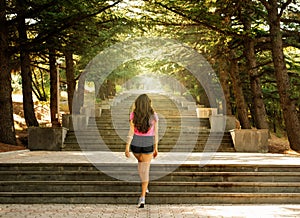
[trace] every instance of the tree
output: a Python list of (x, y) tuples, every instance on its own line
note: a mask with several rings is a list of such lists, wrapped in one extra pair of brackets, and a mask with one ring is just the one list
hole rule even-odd
[[(50, 101), (51, 121), (52, 127), (59, 127), (60, 125), (58, 118), (59, 118), (59, 96), (58, 98), (59, 90), (59, 76), (56, 58), (56, 51), (53, 46), (52, 48), (50, 45), (49, 51), (50, 79)], [(48, 43), (51, 45), (52, 44), (52, 40)]]
[[(23, 49), (20, 49), (20, 57), (21, 69), (22, 83), (23, 105), (25, 120), (28, 127), (33, 126), (39, 126), (39, 124), (35, 116), (34, 110), (34, 106), (33, 102), (32, 93), (33, 88), (32, 87), (32, 79), (31, 64), (30, 55), (28, 51)], [(27, 32), (27, 28), (25, 20), (25, 18), (21, 12), (26, 11), (26, 6), (23, 1), (18, 1), (16, 2), (18, 10), (17, 8), (17, 10), (19, 13), (17, 18), (18, 22), (17, 26), (18, 26), (19, 43), (21, 47), (24, 42), (28, 41)]]
[(229, 70), (233, 85), (233, 90), (235, 97), (236, 104), (238, 116), (240, 122), (243, 129), (251, 129), (251, 124), (248, 117), (248, 110), (243, 91), (242, 86), (242, 84), (239, 73), (238, 58), (236, 57), (236, 53), (233, 51), (231, 51), (229, 60), (230, 64), (230, 70)]
[(256, 44), (255, 33), (252, 29), (253, 22), (252, 21), (254, 15), (255, 17), (255, 10), (254, 6), (251, 1), (245, 1), (240, 11), (244, 12), (240, 14), (240, 19), (243, 24), (244, 29), (245, 33), (244, 46), (244, 51), (246, 58), (247, 68), (248, 74), (250, 78), (250, 84), (253, 102), (253, 108), (254, 112), (253, 115), (256, 128), (261, 129), (270, 129), (267, 121), (267, 116), (263, 99), (262, 86), (261, 88), (260, 76), (261, 76), (258, 72), (256, 56), (255, 47)]
[(6, 0), (0, 0), (0, 135), (1, 133), (0, 142), (16, 145), (16, 140), (14, 124), (13, 115), (12, 93), (11, 80), (11, 75), (9, 69), (9, 65), (8, 67), (9, 61), (8, 54), (10, 53), (9, 48), (9, 41), (8, 37), (9, 33), (8, 28), (6, 16), (6, 8), (7, 10)]
[(283, 44), (280, 20), (282, 16), (284, 11), (288, 5), (292, 3), (292, 0), (287, 0), (286, 2), (281, 4), (281, 8), (279, 8), (277, 0), (260, 0), (265, 7), (268, 13), (268, 23), (270, 27), (270, 34), (272, 49), (272, 56), (277, 84), (277, 86), (280, 98), (280, 104), (283, 111), (283, 115), (286, 127), (287, 134), (290, 144), (291, 148), (297, 151), (300, 151), (300, 139), (299, 135), (300, 129), (300, 125), (299, 118), (297, 113), (295, 99), (293, 99), (292, 94), (290, 80), (286, 67), (286, 63), (283, 51)]
[[(4, 142), (11, 142), (14, 144), (15, 138), (14, 133), (12, 102), (11, 96), (12, 92), (8, 64), (12, 57), (21, 54), (22, 63), (22, 73), (24, 82), (25, 96), (24, 104), (27, 116), (28, 125), (36, 125), (31, 97), (32, 91), (31, 81), (32, 81), (29, 64), (30, 60), (29, 55), (30, 52), (47, 52), (47, 41), (56, 37), (58, 38), (63, 31), (77, 24), (81, 21), (90, 17), (94, 17), (117, 5), (122, 0), (116, 1), (80, 1), (55, 1), (51, 0), (45, 1), (1, 1), (1, 64), (4, 64), (1, 68), (1, 77), (3, 77), (0, 82), (1, 91), (1, 106), (4, 110), (1, 112), (0, 125), (1, 133), (6, 137), (2, 137)], [(24, 20), (31, 21), (24, 24)], [(27, 37), (28, 32), (30, 32), (30, 37)], [(13, 133), (8, 133), (9, 130)], [(18, 29), (19, 34), (16, 33)]]
[(71, 115), (72, 113), (72, 104), (75, 90), (76, 84), (75, 74), (74, 63), (73, 55), (72, 51), (68, 50), (67, 49), (64, 53), (65, 57), (66, 67), (66, 75), (67, 85), (68, 101), (69, 111)]

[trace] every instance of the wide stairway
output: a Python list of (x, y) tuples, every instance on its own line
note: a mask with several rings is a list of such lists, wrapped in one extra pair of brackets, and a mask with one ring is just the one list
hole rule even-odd
[[(240, 164), (236, 165), (221, 163), (212, 163), (201, 167), (195, 162), (180, 165), (176, 170), (151, 182), (149, 186), (150, 191), (147, 195), (147, 204), (154, 204), (266, 204), (296, 204), (300, 202), (300, 166), (286, 165), (272, 165), (266, 164), (254, 165)], [(139, 182), (118, 180), (113, 175), (120, 176), (126, 174), (135, 176), (137, 166), (133, 163), (121, 164), (97, 164), (102, 169), (108, 168), (107, 175), (90, 163), (83, 163), (79, 161), (76, 163), (20, 163), (0, 164), (0, 203), (77, 203), (136, 204), (140, 189)], [(151, 176), (159, 175), (162, 171), (171, 166), (167, 164), (157, 164), (153, 163), (151, 167)]]
[[(159, 144), (159, 151), (164, 152), (174, 151), (183, 152), (196, 152), (209, 151), (230, 152), (234, 151), (232, 140), (229, 132), (210, 132), (209, 118), (197, 118), (195, 106), (190, 109), (192, 103), (185, 101), (186, 105), (182, 103), (183, 100), (177, 102), (164, 95), (152, 94), (150, 96), (154, 107), (159, 116), (159, 133), (160, 137)], [(110, 106), (110, 109), (102, 109), (101, 117), (90, 117), (86, 130), (68, 131), (63, 150), (65, 151), (84, 150), (92, 150), (99, 151), (108, 149), (112, 151), (124, 151), (126, 140), (129, 128), (129, 114), (133, 103), (137, 95), (132, 94), (124, 96), (121, 101)]]
[[(160, 118), (160, 126), (159, 157), (151, 163), (151, 171), (150, 192), (146, 197), (147, 204), (267, 204), (292, 204), (300, 202), (300, 166), (291, 164), (284, 160), (279, 165), (277, 161), (278, 156), (269, 154), (265, 157), (271, 162), (264, 161), (264, 155), (256, 156), (234, 153), (232, 142), (228, 133), (210, 132), (208, 119), (201, 119), (197, 118), (194, 110), (189, 110), (190, 106), (177, 103), (165, 96), (159, 95), (152, 95), (153, 104)], [(95, 118), (90, 118), (87, 129), (77, 131), (69, 131), (64, 147), (65, 151), (59, 152), (36, 152), (20, 153), (17, 159), (10, 162), (1, 161), (1, 157), (6, 157), (0, 155), (0, 203), (93, 203), (116, 204), (136, 204), (140, 189), (139, 179), (119, 179), (123, 176), (130, 178), (137, 178), (137, 162), (133, 159), (128, 162), (124, 156), (124, 150), (125, 142), (128, 131), (128, 119), (130, 108), (136, 96), (130, 95), (117, 102), (113, 102), (111, 107), (102, 111), (101, 117)], [(86, 151), (87, 157), (106, 152), (109, 161), (99, 158), (97, 164), (93, 164), (88, 161), (80, 159), (83, 155), (81, 149)], [(201, 166), (198, 158), (203, 154), (218, 150), (216, 160)], [(176, 163), (178, 155), (188, 154), (190, 154), (188, 161), (180, 164)], [(173, 158), (165, 159), (163, 155), (174, 154)], [(110, 153), (117, 153), (116, 162)], [(83, 139), (79, 146), (76, 137)], [(22, 161), (25, 157), (29, 161)], [(162, 173), (170, 171), (166, 174)]]

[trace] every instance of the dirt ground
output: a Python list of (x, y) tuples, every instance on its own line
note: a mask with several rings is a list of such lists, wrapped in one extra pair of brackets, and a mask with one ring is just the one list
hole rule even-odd
[(5, 152), (12, 151), (23, 150), (27, 149), (27, 144), (28, 136), (27, 131), (21, 130), (16, 130), (17, 144), (18, 145), (13, 145), (5, 144), (0, 142), (0, 152)]
[(291, 149), (287, 138), (285, 137), (280, 138), (275, 136), (274, 134), (271, 134), (271, 138), (269, 140), (269, 153), (273, 153), (288, 154), (299, 156), (300, 156), (300, 153), (295, 151)]

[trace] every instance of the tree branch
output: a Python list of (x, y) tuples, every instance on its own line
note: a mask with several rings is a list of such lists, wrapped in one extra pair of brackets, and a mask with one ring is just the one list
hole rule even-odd
[(46, 4), (40, 5), (38, 7), (23, 11), (24, 10), (20, 11), (17, 12), (18, 16), (8, 21), (7, 22), (8, 25), (12, 25), (18, 21), (18, 19), (34, 18), (43, 11), (44, 11), (56, 4), (58, 2), (55, 0), (52, 1)]
[(288, 6), (288, 5), (292, 3), (292, 0), (287, 0), (284, 4), (283, 2), (281, 9), (279, 13), (279, 17), (281, 17), (284, 11)]
[(28, 48), (32, 47), (35, 45), (39, 45), (44, 42), (61, 32), (69, 28), (78, 22), (83, 20), (97, 15), (113, 7), (122, 1), (123, 0), (119, 0), (110, 5), (108, 5), (100, 9), (93, 13), (87, 14), (83, 14), (81, 13), (68, 17), (61, 21), (61, 26), (53, 28), (49, 30), (46, 30), (42, 32), (35, 38), (30, 42), (19, 46), (21, 47), (19, 48), (15, 48), (15, 50), (23, 49), (28, 50)]
[(295, 23), (300, 24), (300, 20), (294, 19), (285, 18), (281, 18), (280, 21), (282, 21), (284, 23)]
[(264, 0), (259, 0), (265, 7), (268, 11), (269, 10), (271, 9), (271, 6), (268, 1)]
[(169, 7), (168, 6), (163, 4), (160, 2), (158, 2), (154, 3), (170, 11), (183, 17), (184, 18), (188, 19), (196, 23), (206, 27), (212, 30), (216, 31), (225, 35), (235, 36), (236, 37), (243, 38), (243, 36), (232, 31), (226, 30), (221, 29), (213, 25), (209, 22), (200, 21), (200, 20), (193, 18), (187, 15), (182, 12), (181, 12), (176, 9)]

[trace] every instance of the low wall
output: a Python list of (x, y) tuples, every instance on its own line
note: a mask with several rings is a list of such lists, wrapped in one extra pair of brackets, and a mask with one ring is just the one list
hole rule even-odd
[(67, 133), (67, 129), (63, 127), (29, 127), (28, 130), (28, 148), (31, 150), (43, 150), (54, 151), (58, 151), (62, 150), (63, 143)]
[(260, 130), (252, 129), (236, 129), (230, 131), (232, 138), (235, 150), (238, 152), (248, 152), (267, 153), (268, 151), (268, 146), (269, 130), (267, 129), (258, 129)]

